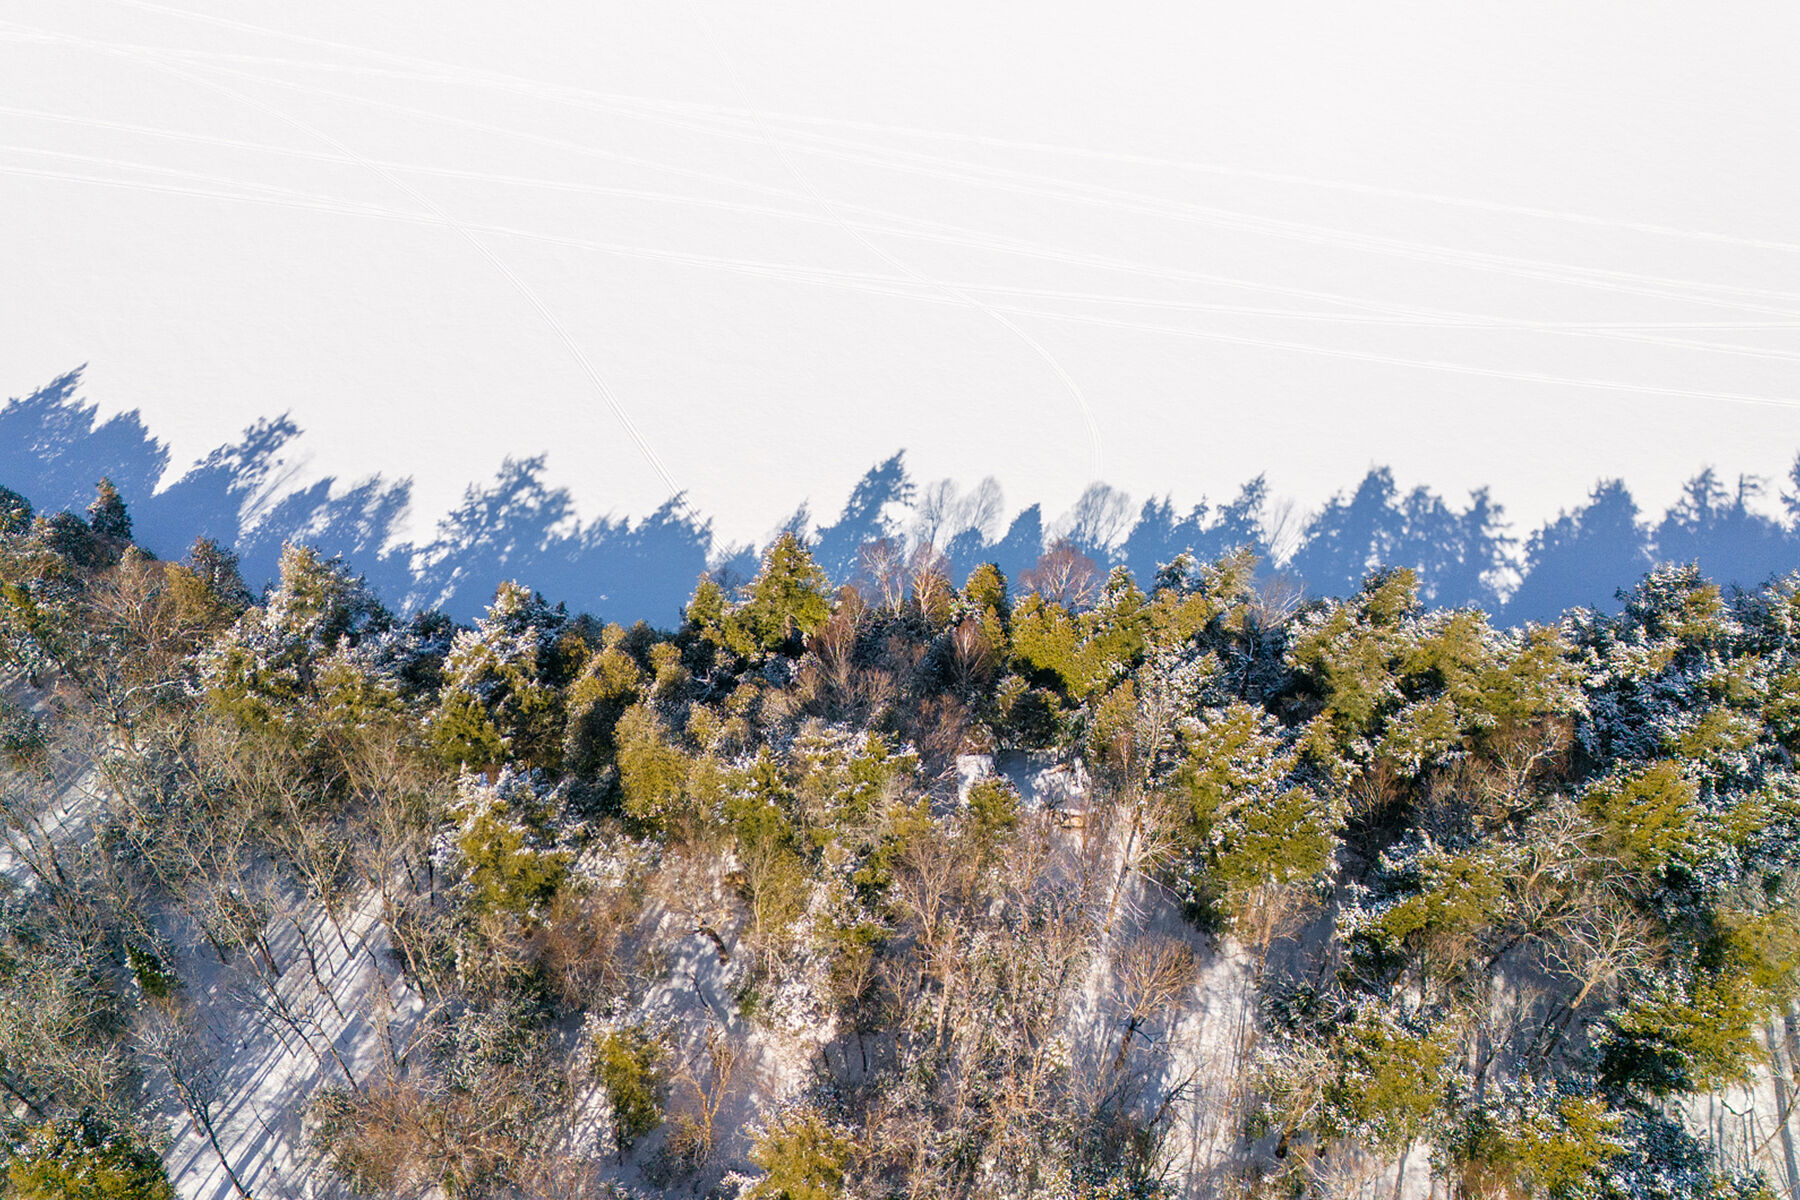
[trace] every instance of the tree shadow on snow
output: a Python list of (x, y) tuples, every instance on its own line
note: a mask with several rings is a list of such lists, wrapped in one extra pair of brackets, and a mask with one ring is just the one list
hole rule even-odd
[[(1458, 507), (1423, 486), (1402, 493), (1386, 467), (1377, 467), (1302, 523), (1271, 498), (1265, 478), (1251, 479), (1231, 501), (1178, 510), (1167, 495), (1140, 503), (1104, 483), (1091, 484), (1069, 512), (1050, 521), (1036, 504), (1007, 518), (999, 485), (990, 477), (967, 491), (948, 479), (920, 486), (898, 452), (869, 468), (834, 518), (816, 522), (804, 503), (784, 525), (807, 537), (820, 564), (838, 584), (866, 578), (871, 549), (928, 550), (931, 561), (960, 586), (980, 564), (994, 562), (1016, 583), (1051, 548), (1069, 548), (1090, 560), (1097, 575), (1122, 565), (1147, 587), (1161, 566), (1187, 551), (1205, 562), (1243, 545), (1308, 595), (1349, 595), (1377, 566), (1411, 566), (1428, 605), (1483, 607), (1503, 623), (1550, 620), (1575, 604), (1616, 611), (1616, 594), (1659, 561), (1695, 562), (1716, 582), (1750, 587), (1800, 566), (1800, 495), (1783, 495), (1784, 520), (1752, 506), (1763, 485), (1747, 477), (1729, 489), (1710, 468), (1688, 481), (1677, 503), (1653, 524), (1620, 480), (1599, 481), (1583, 503), (1521, 539), (1510, 533), (1502, 507), (1480, 488)], [(99, 420), (96, 406), (80, 397), (80, 368), (0, 408), (0, 483), (24, 495), (41, 511), (83, 510), (102, 475), (111, 479), (130, 509), (137, 542), (161, 556), (179, 556), (201, 535), (235, 549), (252, 586), (273, 577), (283, 543), (296, 540), (343, 559), (393, 605), (408, 610), (436, 607), (463, 621), (478, 616), (502, 580), (517, 579), (551, 598), (611, 620), (672, 626), (704, 571), (730, 585), (748, 581), (759, 563), (756, 545), (716, 545), (710, 524), (675, 496), (646, 517), (580, 519), (569, 491), (544, 482), (545, 457), (506, 458), (491, 483), (471, 486), (422, 544), (402, 539), (412, 500), (412, 480), (320, 478), (300, 486), (299, 428), (287, 415), (260, 420), (171, 480), (169, 451), (134, 411)], [(1800, 490), (1800, 463), (1790, 478)]]

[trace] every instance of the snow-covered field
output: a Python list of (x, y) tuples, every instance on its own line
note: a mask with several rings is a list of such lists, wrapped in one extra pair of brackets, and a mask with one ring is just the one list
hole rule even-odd
[(1702, 465), (1778, 478), (1792, 460), (1796, 226), (1791, 155), (1779, 154), (1800, 98), (1785, 48), (1800, 40), (1792, 5), (1753, 5), (1729, 22), (1615, 4), (1198, 6), (1162, 0), (1119, 8), (936, 0), (876, 11), (806, 0), (757, 5), (546, 3), (529, 8), (180, 0), (11, 0), (0, 23), (0, 227), (16, 291), (0, 356), (0, 394), (23, 395), (81, 363), (107, 412), (136, 409), (172, 447), (175, 472), (257, 419), (287, 413), (311, 435), (300, 476), (411, 478), (421, 535), (507, 455), (549, 454), (549, 482), (571, 487), (584, 513), (648, 514), (679, 488), (730, 543), (765, 536), (802, 500), (833, 513), (862, 471), (904, 446), (919, 479), (998, 477), (1011, 505), (1061, 513), (1095, 477), (1135, 494), (1220, 499), (1263, 470), (1277, 493), (1311, 507), (1379, 462), (1450, 497), (1487, 484), (1525, 530), (1579, 502), (1598, 477), (1623, 476), (1653, 513)]

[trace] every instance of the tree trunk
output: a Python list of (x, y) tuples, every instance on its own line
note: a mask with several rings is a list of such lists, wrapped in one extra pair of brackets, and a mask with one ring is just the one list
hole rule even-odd
[[(1800, 1200), (1800, 1171), (1797, 1167), (1796, 1151), (1790, 1120), (1793, 1099), (1790, 1090), (1790, 1074), (1792, 1063), (1783, 1045), (1778, 1042), (1775, 1026), (1772, 1021), (1765, 1027), (1765, 1037), (1771, 1060), (1770, 1065), (1788, 1194), (1792, 1200)], [(1784, 1021), (1791, 1026), (1792, 1017), (1785, 1017)]]

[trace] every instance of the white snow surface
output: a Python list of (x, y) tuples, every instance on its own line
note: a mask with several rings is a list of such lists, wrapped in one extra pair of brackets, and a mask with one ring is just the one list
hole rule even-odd
[[(280, 995), (297, 1017), (298, 1031), (273, 1017), (259, 983), (247, 971), (223, 964), (197, 932), (176, 923), (168, 932), (183, 950), (175, 964), (187, 997), (197, 1005), (203, 1051), (211, 1053), (218, 1086), (216, 1128), (227, 1159), (257, 1200), (311, 1200), (343, 1191), (307, 1144), (303, 1122), (306, 1106), (322, 1088), (348, 1086), (332, 1048), (359, 1082), (374, 1077), (390, 1054), (404, 1059), (425, 1006), (389, 960), (378, 895), (371, 891), (342, 918), (342, 936), (319, 904), (306, 905), (299, 915), (299, 928), (271, 925), (267, 941), (278, 965)], [(226, 1200), (236, 1193), (204, 1134), (178, 1105), (166, 1101), (175, 1137), (164, 1157), (182, 1200)], [(320, 979), (316, 983), (306, 959), (303, 940), (318, 961)]]
[(1028, 811), (1042, 809), (1073, 816), (1084, 811), (1090, 789), (1090, 779), (1084, 763), (1078, 758), (1066, 760), (1050, 751), (1002, 751), (994, 754), (966, 754), (955, 757), (958, 802), (966, 802), (969, 788), (983, 778), (998, 777), (1013, 785)]
[(316, 457), (301, 476), (413, 478), (420, 535), (505, 456), (550, 453), (550, 483), (570, 485), (584, 513), (646, 514), (680, 488), (732, 543), (763, 536), (804, 500), (833, 513), (865, 468), (904, 446), (918, 479), (998, 477), (1012, 505), (1062, 512), (1092, 479), (1190, 504), (1268, 470), (1274, 491), (1311, 507), (1379, 462), (1450, 497), (1487, 484), (1525, 529), (1580, 501), (1597, 477), (1624, 476), (1653, 513), (1702, 465), (1779, 477), (1794, 454), (1795, 161), (1785, 145), (1800, 105), (1787, 48), (1800, 41), (1794, 5), (1750, 5), (1721, 22), (1701, 5), (1644, 11), (1623, 3), (1197, 5), (1160, 0), (1096, 6), (932, 1), (873, 9), (807, 0), (755, 4), (370, 5), (349, 0), (10, 0), (0, 21), (0, 227), (16, 292), (0, 354), (0, 392), (21, 396), (80, 363), (105, 411), (140, 409), (180, 469), (257, 418), (291, 412)]

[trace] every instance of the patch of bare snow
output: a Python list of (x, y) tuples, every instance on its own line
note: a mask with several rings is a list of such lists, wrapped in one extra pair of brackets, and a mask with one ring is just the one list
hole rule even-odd
[[(305, 1144), (305, 1106), (325, 1087), (347, 1087), (346, 1073), (363, 1083), (406, 1061), (426, 1006), (391, 965), (379, 895), (371, 891), (343, 917), (341, 935), (321, 905), (308, 903), (295, 914), (298, 925), (271, 922), (266, 934), (276, 968), (273, 995), (246, 962), (221, 963), (212, 948), (185, 921), (164, 932), (179, 949), (174, 965), (193, 1010), (196, 1049), (208, 1072), (214, 1128), (224, 1157), (257, 1200), (314, 1200), (342, 1192), (328, 1168)], [(158, 1079), (173, 1125), (173, 1141), (164, 1154), (171, 1179), (182, 1200), (227, 1200), (237, 1194), (207, 1136)]]

